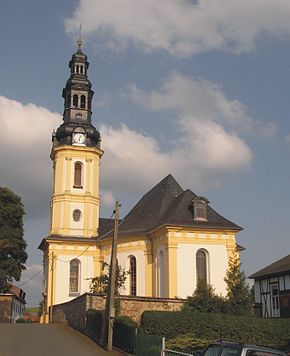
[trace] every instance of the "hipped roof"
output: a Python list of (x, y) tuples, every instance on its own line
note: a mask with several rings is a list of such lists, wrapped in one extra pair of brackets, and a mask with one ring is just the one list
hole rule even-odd
[(249, 278), (254, 279), (262, 279), (263, 277), (267, 277), (274, 276), (279, 274), (283, 274), (290, 273), (290, 255), (288, 255), (284, 257), (269, 265), (258, 271), (249, 277)]
[[(119, 228), (119, 236), (141, 235), (149, 233), (160, 226), (164, 225), (169, 226), (176, 226), (192, 228), (223, 229), (234, 230), (241, 231), (241, 227), (223, 217), (208, 205), (207, 208), (207, 221), (200, 221), (194, 220), (192, 209), (192, 200), (198, 196), (188, 189), (184, 191), (171, 174), (170, 174), (161, 181), (142, 197), (139, 201), (121, 222)], [(112, 236), (112, 226), (110, 231), (103, 229), (103, 234), (100, 229), (99, 235), (101, 239)], [(101, 225), (104, 223), (100, 221)]]

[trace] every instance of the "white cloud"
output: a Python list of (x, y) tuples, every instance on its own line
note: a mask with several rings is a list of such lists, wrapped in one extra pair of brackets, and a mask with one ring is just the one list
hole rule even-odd
[(60, 123), (60, 115), (56, 113), (51, 112), (45, 108), (31, 104), (23, 105), (22, 103), (0, 96), (0, 122), (2, 133), (0, 143), (0, 160), (1, 164), (0, 175), (0, 182), (1, 186), (7, 186), (22, 196), (28, 215), (33, 214), (41, 215), (48, 210), (52, 179), (52, 170), (49, 161), (49, 154), (51, 147), (51, 133)]
[(253, 121), (247, 114), (247, 110), (243, 104), (237, 100), (231, 100), (225, 96), (221, 87), (214, 83), (205, 80), (201, 78), (193, 79), (186, 77), (177, 73), (172, 73), (165, 81), (159, 90), (146, 93), (136, 87), (134, 84), (130, 85), (128, 93), (132, 100), (137, 103), (152, 111), (165, 110), (174, 110), (178, 113), (188, 116), (193, 116), (195, 120), (201, 121), (205, 119), (215, 121), (227, 126), (247, 132), (252, 129)]
[(105, 46), (111, 50), (125, 49), (130, 41), (146, 51), (160, 49), (178, 57), (185, 57), (195, 53), (213, 50), (225, 50), (237, 53), (249, 51), (254, 49), (258, 40), (263, 36), (279, 38), (290, 34), (290, 2), (286, 0), (203, 0), (190, 1), (186, 0), (124, 0), (120, 1), (106, 0), (80, 0), (71, 18), (66, 19), (65, 24), (66, 32), (71, 33), (76, 33), (81, 22), (83, 27), (83, 33), (92, 37), (97, 35), (99, 44), (101, 36)]
[(101, 126), (100, 130), (102, 137), (102, 144), (105, 154), (102, 160), (101, 177), (102, 186), (107, 189), (121, 191), (135, 193), (139, 192), (143, 187), (147, 188), (158, 181), (156, 179), (162, 178), (165, 172), (170, 173), (170, 155), (161, 152), (157, 141), (152, 137), (147, 136), (139, 132), (131, 130), (123, 123), (119, 128), (113, 128), (105, 125)]
[[(247, 115), (247, 110), (241, 102), (227, 98), (220, 87), (213, 83), (200, 79), (190, 79), (179, 74), (174, 73), (165, 80), (160, 89), (147, 93), (137, 88), (134, 84), (130, 85), (128, 93), (129, 98), (149, 110), (156, 111), (164, 111), (173, 110), (176, 116), (175, 127), (178, 135), (173, 150), (162, 152), (156, 139), (133, 131), (124, 125), (118, 128), (103, 126), (101, 130), (106, 154), (104, 158), (103, 173), (106, 177), (107, 184), (115, 186), (119, 185), (124, 190), (134, 192), (140, 186), (148, 188), (170, 172), (186, 187), (191, 187), (195, 189), (203, 189), (208, 185), (219, 185), (223, 177), (231, 173), (246, 169), (251, 165), (252, 153), (246, 142), (240, 137), (241, 133), (246, 133), (256, 128), (257, 124), (252, 118)], [(105, 158), (112, 163), (106, 164)]]
[(1, 139), (1, 144), (6, 145), (13, 139), (13, 148), (19, 152), (19, 149), (32, 148), (36, 146), (39, 147), (47, 146), (51, 144), (49, 139), (53, 129), (59, 125), (61, 116), (59, 114), (50, 112), (47, 108), (37, 106), (31, 103), (24, 105), (21, 103), (7, 98), (3, 96), (0, 96), (0, 118), (1, 128), (5, 133)]
[(103, 159), (101, 175), (103, 186), (110, 188), (114, 187), (117, 192), (137, 194), (151, 187), (169, 173), (173, 174), (185, 188), (202, 189), (209, 185), (219, 185), (222, 177), (239, 170), (248, 168), (251, 162), (251, 151), (243, 140), (234, 134), (227, 133), (220, 124), (209, 121), (204, 122), (196, 121), (191, 121), (184, 117), (180, 121), (180, 137), (176, 143), (176, 148), (166, 152), (162, 152), (156, 139), (131, 130), (123, 124), (118, 128), (102, 126), (101, 131), (104, 143), (103, 148), (106, 153)]
[(105, 207), (109, 208), (114, 207), (116, 199), (114, 198), (113, 193), (112, 191), (106, 190), (101, 190), (100, 194), (101, 198), (101, 206), (103, 205)]

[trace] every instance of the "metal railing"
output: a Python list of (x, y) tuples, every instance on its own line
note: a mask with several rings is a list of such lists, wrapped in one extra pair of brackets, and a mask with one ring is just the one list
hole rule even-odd
[(169, 349), (166, 348), (165, 338), (163, 336), (162, 341), (162, 345), (161, 356), (172, 356), (177, 355), (186, 356), (190, 356), (195, 355), (195, 351), (190, 349), (185, 349), (181, 351), (180, 351)]

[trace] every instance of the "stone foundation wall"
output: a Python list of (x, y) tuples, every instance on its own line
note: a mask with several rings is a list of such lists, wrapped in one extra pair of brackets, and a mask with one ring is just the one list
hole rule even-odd
[[(86, 293), (71, 301), (53, 306), (53, 322), (66, 324), (71, 327), (84, 333), (86, 324), (86, 313), (88, 309), (104, 310), (105, 306), (106, 297), (90, 293)], [(185, 300), (177, 299), (167, 299), (143, 297), (120, 296), (116, 297), (120, 300), (120, 315), (130, 317), (140, 325), (141, 316), (144, 311), (178, 311), (182, 309)]]
[(180, 311), (184, 304), (185, 300), (175, 299), (147, 298), (149, 297), (134, 297), (120, 296), (120, 315), (125, 317), (125, 315), (130, 317), (140, 325), (141, 317), (144, 311)]

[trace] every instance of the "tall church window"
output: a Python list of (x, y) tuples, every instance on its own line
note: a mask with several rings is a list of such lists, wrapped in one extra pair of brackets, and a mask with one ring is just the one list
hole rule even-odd
[(78, 95), (74, 94), (73, 97), (73, 107), (76, 108), (78, 107)]
[(80, 271), (80, 262), (78, 259), (74, 259), (70, 261), (70, 272), (69, 289), (69, 293), (79, 293), (80, 289), (79, 283)]
[(204, 283), (208, 283), (207, 278), (207, 253), (202, 249), (201, 249), (197, 251), (196, 256), (196, 277), (197, 283), (204, 282)]
[(80, 66), (80, 73), (83, 74), (83, 66)]
[(130, 295), (135, 296), (136, 296), (136, 261), (136, 257), (134, 256), (130, 256), (130, 266), (129, 270), (130, 276)]
[(81, 98), (81, 108), (85, 108), (86, 104), (86, 99), (85, 95), (82, 95)]
[(74, 187), (77, 188), (82, 188), (82, 166), (83, 166), (81, 162), (76, 162), (74, 166)]

